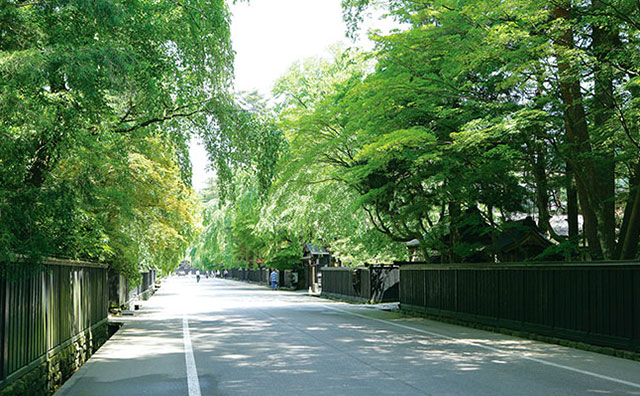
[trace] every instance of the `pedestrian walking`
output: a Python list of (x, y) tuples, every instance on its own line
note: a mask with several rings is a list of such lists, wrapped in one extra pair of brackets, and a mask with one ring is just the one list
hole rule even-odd
[(270, 279), (271, 285), (272, 290), (277, 290), (278, 286), (278, 273), (274, 270), (273, 270), (270, 275)]

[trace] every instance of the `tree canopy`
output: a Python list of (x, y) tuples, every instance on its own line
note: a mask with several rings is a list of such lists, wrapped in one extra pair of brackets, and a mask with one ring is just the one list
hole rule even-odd
[[(567, 216), (573, 246), (582, 235), (592, 259), (627, 259), (636, 257), (639, 232), (633, 224), (637, 223), (638, 165), (637, 91), (638, 75), (638, 9), (632, 1), (593, 2), (451, 1), (398, 0), (386, 3), (388, 14), (412, 27), (406, 31), (378, 38), (378, 70), (364, 83), (379, 84), (365, 92), (369, 96), (384, 92), (384, 96), (370, 101), (365, 118), (370, 119), (374, 104), (388, 103), (372, 124), (378, 132), (389, 124), (395, 135), (379, 137), (369, 152), (378, 156), (396, 146), (394, 152), (405, 157), (418, 132), (431, 136), (420, 145), (419, 151), (428, 155), (431, 167), (436, 165), (436, 158), (446, 158), (447, 167), (453, 162), (456, 154), (462, 154), (462, 167), (446, 178), (454, 168), (435, 172), (456, 196), (439, 200), (450, 208), (441, 211), (453, 225), (460, 206), (481, 208), (490, 223), (496, 208), (503, 214), (534, 206), (537, 210), (539, 228), (557, 238), (549, 222), (551, 211)], [(345, 17), (355, 30), (366, 8), (375, 2), (346, 0)], [(584, 220), (583, 230), (578, 230), (578, 213)], [(414, 139), (409, 141), (403, 130), (411, 130)], [(418, 191), (414, 197), (434, 196)], [(394, 186), (383, 181), (384, 190)]]
[(355, 261), (370, 259), (385, 251), (384, 258), (402, 257), (401, 244), (417, 238), (425, 259), (447, 261), (496, 260), (497, 236), (508, 231), (514, 219), (534, 215), (538, 231), (554, 242), (545, 254), (527, 259), (637, 259), (640, 234), (640, 131), (638, 121), (640, 10), (634, 1), (510, 1), (343, 0), (344, 16), (352, 35), (356, 35), (370, 7), (382, 8), (387, 16), (402, 23), (402, 28), (389, 34), (369, 33), (377, 47), (368, 55), (345, 49), (333, 51), (333, 59), (311, 59), (298, 63), (278, 81), (273, 92), (281, 99), (273, 114), (288, 143), (280, 158), (271, 185), (256, 201), (251, 235), (258, 237), (263, 230), (299, 237), (296, 243), (313, 239), (346, 256), (357, 250), (362, 236), (372, 244)]
[[(415, 0), (343, 0), (344, 17), (352, 35), (357, 35), (370, 7), (378, 7), (403, 27), (390, 33), (370, 32), (376, 47), (368, 53), (338, 45), (327, 56), (298, 61), (274, 84), (275, 107), (254, 93), (234, 94), (228, 6), (224, 0), (171, 2), (58, 0), (43, 2), (0, 0), (0, 261), (7, 262), (18, 256), (36, 260), (49, 255), (99, 259), (134, 277), (140, 266), (173, 267), (188, 245), (197, 266), (249, 264), (291, 268), (305, 242), (325, 245), (345, 263), (381, 262), (407, 258), (405, 243), (417, 239), (425, 260), (454, 261), (498, 260), (496, 239), (517, 219), (533, 215), (539, 232), (554, 242), (547, 252), (527, 259), (637, 259), (640, 237), (640, 11), (635, 1)], [(190, 186), (189, 139), (198, 134), (206, 147), (217, 178), (198, 203)]]
[(224, 0), (168, 2), (98, 0), (90, 2), (71, 0), (41, 1), (1, 0), (0, 5), (0, 225), (0, 259), (5, 262), (19, 254), (37, 261), (39, 257), (52, 255), (105, 260), (127, 273), (137, 272), (138, 265), (172, 267), (176, 256), (189, 244), (194, 231), (196, 206), (190, 191), (191, 170), (188, 155), (188, 142), (192, 133), (207, 137), (220, 129), (229, 107), (233, 53), (230, 42), (228, 7)]

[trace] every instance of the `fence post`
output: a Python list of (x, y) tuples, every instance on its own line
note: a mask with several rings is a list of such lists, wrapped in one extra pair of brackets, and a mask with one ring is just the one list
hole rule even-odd
[(0, 379), (4, 379), (5, 377), (7, 358), (7, 341), (5, 324), (7, 323), (8, 315), (8, 305), (6, 301), (7, 297), (7, 289), (6, 280), (4, 277), (0, 277), (0, 346)]

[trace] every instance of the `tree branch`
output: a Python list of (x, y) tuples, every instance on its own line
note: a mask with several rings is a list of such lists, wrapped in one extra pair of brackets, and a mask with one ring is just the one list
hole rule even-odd
[[(116, 133), (127, 133), (140, 128), (148, 126), (155, 123), (159, 123), (177, 118), (188, 117), (204, 111), (204, 110), (201, 106), (207, 101), (199, 101), (201, 102), (191, 103), (176, 107), (170, 111), (168, 115), (166, 111), (162, 116), (153, 117), (128, 127), (123, 127), (111, 130)], [(139, 121), (134, 119), (130, 120), (126, 120), (126, 117), (130, 115), (135, 106), (131, 106), (127, 111), (127, 112), (117, 124), (120, 125), (126, 121), (132, 122)], [(198, 106), (197, 109), (190, 111), (184, 111), (187, 109), (194, 106)]]
[(40, 3), (40, 1), (31, 1), (29, 2), (16, 4), (17, 7), (25, 7), (33, 5), (39, 5)]
[(116, 129), (112, 132), (119, 133), (126, 133), (134, 131), (134, 130), (148, 126), (152, 124), (159, 123), (173, 119), (183, 117), (188, 117), (203, 111), (202, 109), (198, 109), (190, 112), (176, 113), (166, 116), (158, 117), (151, 118), (139, 123), (129, 127)]
[(199, 30), (201, 30), (200, 26), (195, 17), (191, 11), (192, 10), (199, 11), (202, 15), (202, 10), (199, 9), (190, 5), (186, 5), (178, 1), (176, 1), (173, 3), (183, 8), (187, 13), (194, 23), (198, 29)]

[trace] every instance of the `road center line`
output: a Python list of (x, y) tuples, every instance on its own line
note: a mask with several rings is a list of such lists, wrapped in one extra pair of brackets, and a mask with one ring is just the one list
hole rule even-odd
[(420, 333), (458, 342), (496, 352), (506, 354), (535, 362), (549, 366), (566, 370), (601, 379), (621, 384), (640, 389), (640, 384), (580, 369), (535, 358), (519, 353), (504, 350), (475, 342), (453, 337), (413, 327), (389, 321), (360, 314), (337, 308), (325, 304), (323, 305), (329, 309), (337, 311), (362, 318), (379, 322)]
[(189, 396), (201, 396), (201, 394), (199, 382), (196, 365), (191, 342), (188, 320), (186, 314), (183, 314), (183, 331), (184, 347), (188, 388), (188, 392)]

